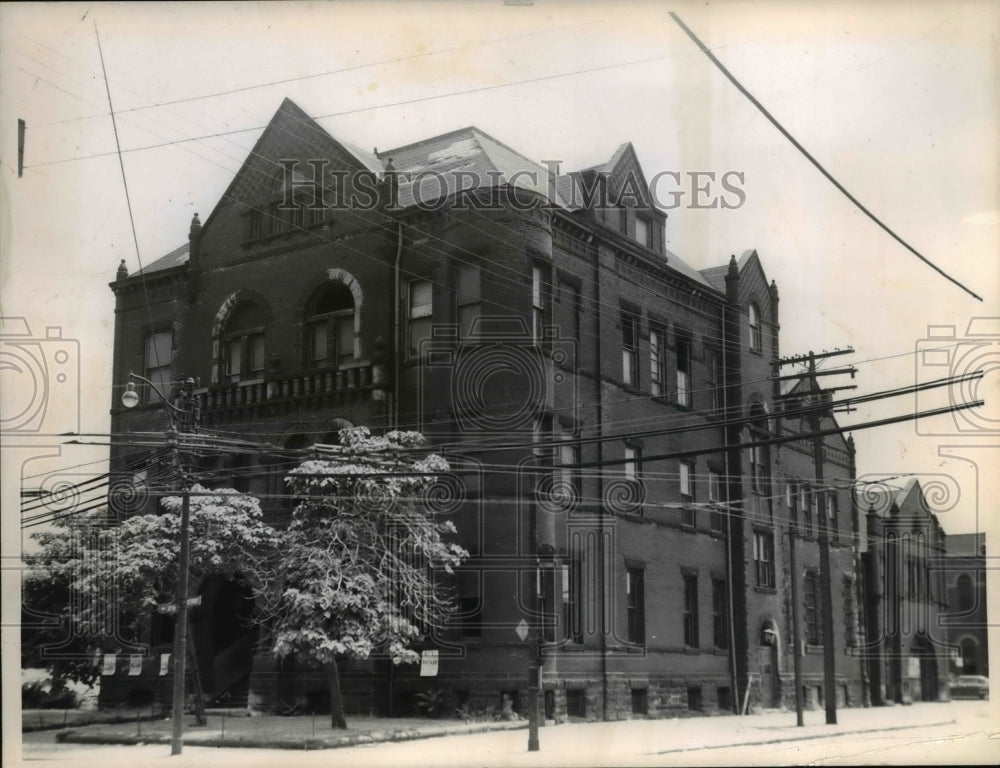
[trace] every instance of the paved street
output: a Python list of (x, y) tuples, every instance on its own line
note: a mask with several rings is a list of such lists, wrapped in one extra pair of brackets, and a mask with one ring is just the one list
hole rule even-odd
[(723, 717), (561, 725), (541, 729), (539, 753), (526, 753), (526, 730), (479, 734), (309, 752), (188, 747), (180, 760), (170, 760), (164, 745), (125, 747), (55, 744), (53, 731), (25, 734), (24, 760), (35, 766), (140, 765), (169, 763), (182, 765), (223, 766), (238, 761), (241, 768), (259, 766), (387, 766), (510, 766), (669, 765), (860, 764), (997, 764), (1000, 760), (1000, 722), (995, 705), (961, 700), (948, 704), (918, 704), (908, 707), (840, 710), (837, 726), (825, 726), (822, 711), (806, 712), (806, 727), (796, 729), (794, 713), (771, 713), (745, 718)]

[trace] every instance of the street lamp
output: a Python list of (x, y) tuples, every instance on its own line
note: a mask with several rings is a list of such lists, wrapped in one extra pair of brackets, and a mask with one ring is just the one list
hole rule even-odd
[(196, 410), (190, 407), (191, 393), (196, 383), (192, 377), (183, 382), (184, 401), (188, 409), (180, 408), (172, 403), (152, 381), (130, 372), (126, 389), (121, 398), (122, 406), (133, 409), (141, 400), (135, 390), (134, 379), (147, 384), (167, 407), (170, 421), (167, 442), (172, 451), (183, 481), (180, 529), (180, 547), (178, 565), (179, 570), (175, 602), (176, 618), (174, 641), (174, 673), (173, 686), (171, 755), (181, 755), (183, 736), (183, 719), (186, 665), (187, 601), (190, 547), (190, 481), (181, 463), (175, 415), (181, 415), (190, 422), (190, 427), (194, 430), (197, 415)]

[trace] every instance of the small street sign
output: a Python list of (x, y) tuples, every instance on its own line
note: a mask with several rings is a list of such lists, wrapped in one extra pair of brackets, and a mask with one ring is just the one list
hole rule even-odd
[(159, 614), (175, 614), (177, 610), (176, 604), (161, 604), (156, 607)]
[(186, 604), (189, 607), (200, 606), (202, 603), (202, 595), (197, 596), (193, 597), (187, 599)]
[(522, 618), (515, 630), (516, 633), (521, 641), (524, 642), (529, 634), (529, 626), (526, 621)]
[(159, 675), (164, 676), (168, 674), (169, 668), (169, 662), (172, 655), (168, 653), (164, 653), (160, 655), (160, 662)]

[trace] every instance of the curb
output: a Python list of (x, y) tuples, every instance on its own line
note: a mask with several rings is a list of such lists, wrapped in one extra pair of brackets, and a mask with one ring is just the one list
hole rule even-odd
[[(61, 723), (31, 724), (22, 724), (21, 733), (57, 730), (70, 730), (94, 726), (107, 725), (118, 725), (136, 722), (136, 718), (127, 716), (116, 716), (108, 719), (98, 719), (87, 722), (78, 722), (66, 724)], [(163, 715), (145, 715), (138, 718), (142, 722), (155, 722), (163, 719)]]
[[(416, 730), (376, 731), (367, 733), (325, 738), (309, 738), (295, 742), (250, 738), (233, 739), (219, 737), (184, 741), (184, 745), (190, 747), (215, 747), (304, 750), (331, 749), (380, 743), (409, 741), (455, 735), (467, 735), (498, 731), (523, 729), (528, 727), (525, 721), (515, 721), (483, 724), (461, 728), (433, 728)], [(74, 729), (65, 729), (56, 734), (56, 741), (60, 743), (126, 745), (157, 744), (169, 744), (171, 740), (170, 734), (151, 734), (147, 736), (119, 736), (82, 733)]]
[(716, 749), (722, 749), (785, 743), (872, 733), (886, 732), (911, 729), (919, 727), (934, 727), (943, 725), (954, 724), (958, 720), (953, 719), (934, 723), (921, 723), (914, 725), (904, 725), (862, 729), (805, 735), (717, 745), (704, 745), (693, 747), (676, 748), (656, 752), (651, 754), (661, 755), (675, 753)]

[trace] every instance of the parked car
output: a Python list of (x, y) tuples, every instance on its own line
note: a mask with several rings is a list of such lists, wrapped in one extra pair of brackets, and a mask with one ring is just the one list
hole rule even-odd
[(979, 675), (962, 675), (950, 683), (949, 689), (952, 699), (965, 699), (969, 698), (978, 699), (988, 699), (989, 695), (989, 681), (987, 677)]

